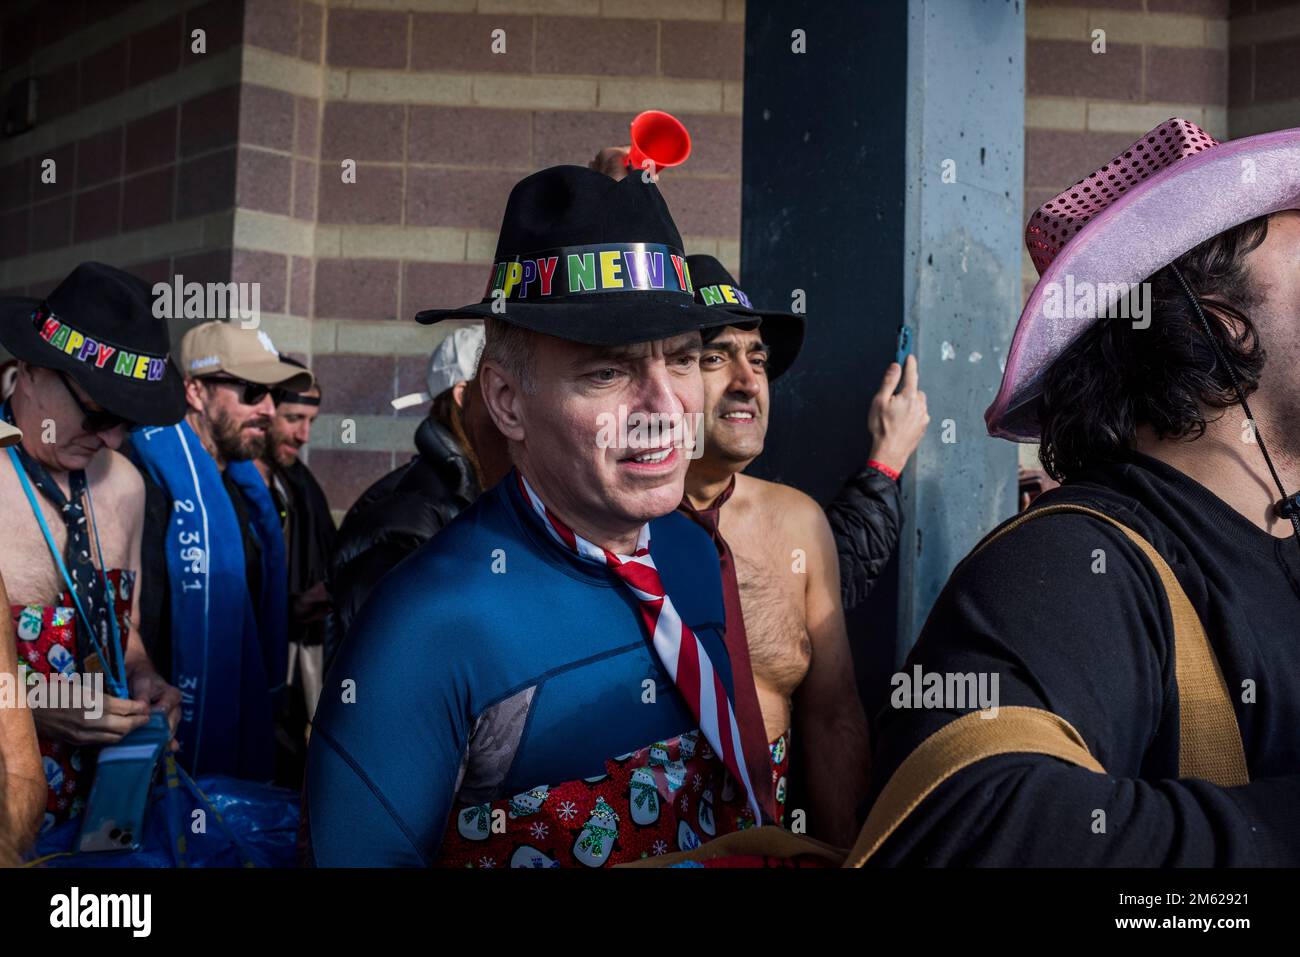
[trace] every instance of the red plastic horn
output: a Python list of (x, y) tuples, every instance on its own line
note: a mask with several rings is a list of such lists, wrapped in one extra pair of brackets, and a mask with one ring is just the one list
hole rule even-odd
[(631, 147), (627, 161), (629, 166), (639, 170), (645, 168), (645, 160), (651, 160), (655, 172), (680, 165), (689, 157), (691, 150), (691, 137), (684, 125), (675, 117), (666, 112), (652, 110), (643, 112), (634, 118), (631, 124)]

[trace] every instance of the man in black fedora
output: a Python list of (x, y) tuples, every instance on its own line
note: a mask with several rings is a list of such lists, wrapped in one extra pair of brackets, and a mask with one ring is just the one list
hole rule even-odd
[(0, 456), (0, 514), (6, 516), (6, 548), (0, 551), (0, 575), (7, 585), (20, 662), (41, 675), (102, 673), (107, 699), (99, 717), (80, 707), (34, 709), (47, 786), (46, 827), (77, 814), (84, 804), (96, 747), (112, 743), (148, 721), (151, 710), (164, 711), (174, 731), (179, 720), (180, 694), (154, 670), (137, 628), (140, 583), (143, 487), (140, 475), (119, 449), (132, 425), (175, 423), (184, 412), (180, 377), (170, 359), (167, 325), (152, 317), (149, 287), (140, 279), (107, 265), (90, 262), (79, 265), (46, 299), (8, 298), (0, 301), (0, 344), (20, 361), (15, 390), (0, 415), (23, 432), (23, 440)]
[(423, 311), (417, 319), (484, 318), (488, 329), (477, 381), (493, 420), (508, 441), (515, 468), (383, 580), (365, 604), (326, 680), (310, 745), (305, 807), (312, 860), (323, 865), (603, 866), (697, 846), (711, 837), (774, 818), (766, 768), (748, 769), (749, 739), (763, 729), (737, 723), (734, 687), (753, 678), (737, 673), (723, 642), (725, 623), (716, 552), (705, 533), (677, 511), (702, 402), (699, 329), (718, 317), (695, 302), (680, 237), (656, 186), (633, 176), (619, 183), (586, 168), (563, 166), (527, 176), (511, 191), (484, 300), (461, 309)]

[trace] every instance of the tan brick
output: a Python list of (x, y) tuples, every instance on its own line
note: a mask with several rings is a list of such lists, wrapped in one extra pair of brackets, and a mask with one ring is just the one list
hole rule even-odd
[(658, 0), (654, 3), (646, 3), (641, 0), (602, 0), (601, 9), (602, 16), (615, 17), (636, 17), (662, 20), (666, 23), (681, 20), (722, 20), (724, 12), (724, 0)]
[(730, 22), (744, 22), (746, 10), (745, 0), (726, 0), (724, 18)]
[(1099, 28), (1105, 30), (1108, 52), (1113, 44), (1158, 44), (1170, 46), (1205, 46), (1204, 18), (1174, 14), (1153, 14), (1093, 9), (1089, 11), (1089, 31)]
[(410, 320), (383, 324), (371, 322), (340, 322), (337, 326), (337, 351), (363, 354), (416, 355), (427, 356), (431, 350), (429, 328)]
[(1075, 130), (1082, 130), (1086, 128), (1087, 112), (1087, 101), (1083, 99), (1057, 97), (1027, 96), (1025, 102), (1025, 128), (1037, 128)]
[(322, 81), (322, 68), (316, 64), (308, 63), (300, 59), (251, 46), (244, 46), (242, 50), (243, 82), (268, 87), (301, 96), (315, 97), (319, 94)]
[(723, 87), (724, 98), (723, 103), (723, 112), (738, 115), (743, 113), (743, 82), (724, 82)]
[(390, 258), (408, 260), (463, 261), (465, 252), (465, 231), (461, 229), (409, 226), (341, 226), (340, 231), (341, 257), (346, 258)]
[(572, 16), (595, 16), (600, 14), (600, 0), (478, 0), (477, 9), (480, 13), (530, 13)]
[(721, 112), (723, 105), (723, 84), (705, 80), (643, 80), (601, 79), (599, 90), (599, 104), (601, 109), (625, 110), (635, 113), (647, 109), (660, 109), (670, 111)]
[(488, 263), (492, 262), (495, 252), (498, 236), (497, 230), (481, 230), (469, 229), (467, 233), (466, 252), (465, 259), (471, 262)]
[(473, 89), (472, 102), (477, 105), (551, 109), (580, 109), (597, 107), (598, 98), (598, 80), (586, 79), (480, 75), (472, 78)]
[[(349, 72), (347, 86), (346, 98), (352, 100), (417, 104), (470, 105), (475, 101), (476, 77), (441, 74), (354, 70)], [(332, 81), (329, 96), (336, 99)]]
[(1229, 25), (1229, 44), (1234, 47), (1267, 42), (1287, 37), (1300, 35), (1300, 17), (1297, 17), (1294, 7), (1284, 7), (1259, 13), (1234, 16)]
[(1088, 105), (1088, 130), (1099, 132), (1122, 132), (1136, 135), (1146, 132), (1168, 119), (1177, 116), (1201, 125), (1204, 119), (1205, 108), (1199, 104), (1158, 103), (1128, 104), (1099, 101), (1090, 101)]
[(285, 253), (299, 256), (311, 256), (314, 250), (313, 225), (281, 216), (245, 209), (236, 209), (234, 213), (233, 231), (231, 241), (236, 247)]
[(1025, 10), (1025, 34), (1027, 38), (1082, 41), (1090, 41), (1088, 10), (1081, 8), (1044, 7), (1031, 5)]

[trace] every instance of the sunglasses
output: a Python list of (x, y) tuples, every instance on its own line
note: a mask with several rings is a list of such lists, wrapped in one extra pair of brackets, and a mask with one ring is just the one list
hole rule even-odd
[(242, 389), (240, 400), (242, 404), (251, 406), (259, 404), (272, 390), (271, 386), (263, 384), (249, 382), (245, 380), (232, 377), (210, 376), (202, 378), (205, 383), (228, 385)]
[(83, 431), (96, 434), (109, 431), (122, 426), (130, 427), (134, 424), (131, 420), (104, 409), (94, 409), (88, 408), (76, 391), (66, 374), (59, 370), (58, 375), (68, 392), (72, 397), (83, 416), (81, 427)]

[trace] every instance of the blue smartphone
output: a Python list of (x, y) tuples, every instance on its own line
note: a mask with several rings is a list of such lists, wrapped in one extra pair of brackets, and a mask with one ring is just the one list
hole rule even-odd
[(117, 744), (102, 748), (98, 755), (96, 770), (78, 841), (78, 850), (83, 852), (137, 850), (142, 846), (146, 811), (159, 759), (171, 738), (170, 728), (163, 712), (153, 712), (148, 723), (125, 735)]
[(903, 324), (898, 327), (896, 346), (896, 354), (895, 361), (901, 366), (905, 365), (907, 357), (911, 354), (912, 348), (912, 331), (908, 325)]

